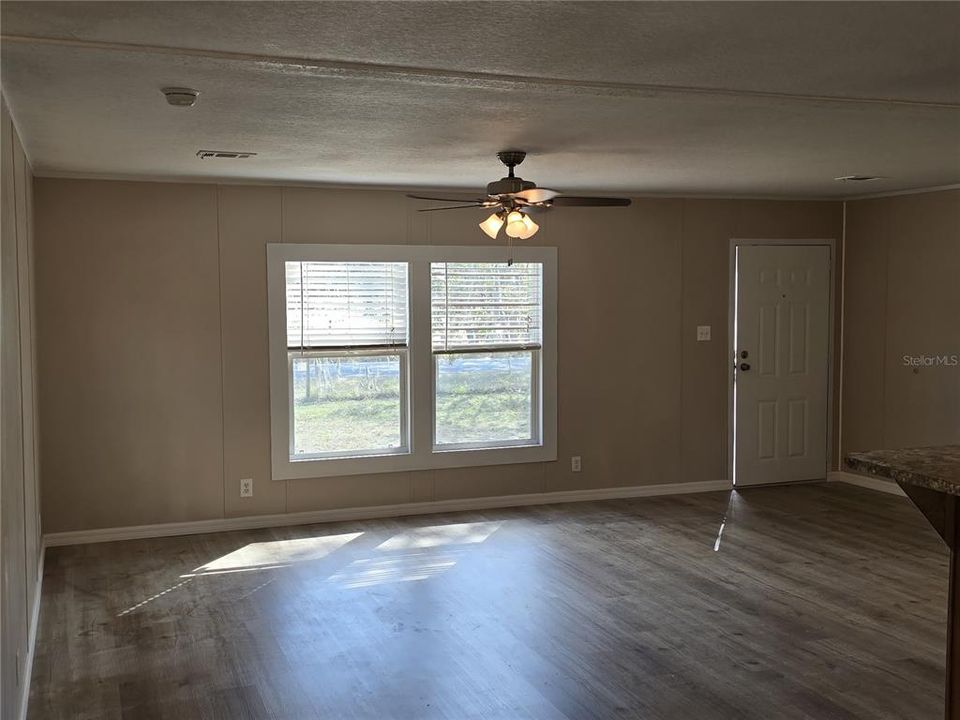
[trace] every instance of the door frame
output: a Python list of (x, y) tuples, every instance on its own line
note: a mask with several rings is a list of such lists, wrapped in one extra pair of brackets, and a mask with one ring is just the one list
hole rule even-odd
[(727, 376), (728, 380), (727, 425), (727, 475), (732, 487), (736, 488), (735, 477), (735, 417), (734, 394), (735, 335), (736, 293), (736, 255), (738, 247), (747, 246), (818, 245), (828, 246), (830, 250), (829, 267), (828, 370), (826, 433), (826, 463), (824, 474), (825, 479), (831, 470), (834, 450), (834, 355), (835, 349), (837, 240), (830, 238), (804, 238), (800, 239), (782, 238), (731, 238), (729, 242), (728, 319)]

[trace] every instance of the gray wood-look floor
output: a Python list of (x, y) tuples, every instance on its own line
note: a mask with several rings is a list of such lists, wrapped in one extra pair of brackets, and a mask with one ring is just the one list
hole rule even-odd
[(540, 719), (643, 718), (647, 720), (885, 719), (938, 720), (942, 717), (947, 553), (919, 513), (903, 499), (837, 483), (752, 490), (227, 533), (48, 549), (40, 626), (31, 691), (30, 718), (191, 718)]

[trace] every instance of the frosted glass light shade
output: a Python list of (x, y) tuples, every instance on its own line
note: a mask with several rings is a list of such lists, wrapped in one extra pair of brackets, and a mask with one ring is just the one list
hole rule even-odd
[(524, 237), (527, 232), (527, 228), (524, 222), (524, 215), (517, 211), (511, 211), (507, 217), (506, 232), (508, 236), (519, 239)]
[(504, 223), (504, 222), (497, 213), (493, 213), (485, 220), (479, 224), (480, 229), (492, 239), (496, 239), (499, 232)]
[(511, 212), (508, 218), (506, 229), (507, 235), (513, 238), (525, 240), (533, 236), (539, 230), (539, 226), (527, 215), (519, 212)]
[(522, 235), (520, 239), (527, 239), (538, 233), (539, 227), (526, 213), (523, 217), (523, 223), (526, 229), (526, 234)]

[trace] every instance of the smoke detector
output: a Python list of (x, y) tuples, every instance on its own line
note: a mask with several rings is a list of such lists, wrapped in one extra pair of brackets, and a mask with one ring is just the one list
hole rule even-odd
[(165, 97), (168, 104), (175, 107), (193, 107), (196, 103), (199, 95), (199, 91), (189, 88), (173, 87), (161, 88), (161, 91)]

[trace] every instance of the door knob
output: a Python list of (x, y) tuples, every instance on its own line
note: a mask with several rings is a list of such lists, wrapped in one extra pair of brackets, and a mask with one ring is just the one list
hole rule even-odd
[(743, 359), (747, 359), (749, 355), (748, 351), (744, 350), (742, 350), (741, 353), (741, 358)]
[(751, 367), (749, 363), (743, 362), (740, 366), (741, 371), (748, 371)]

